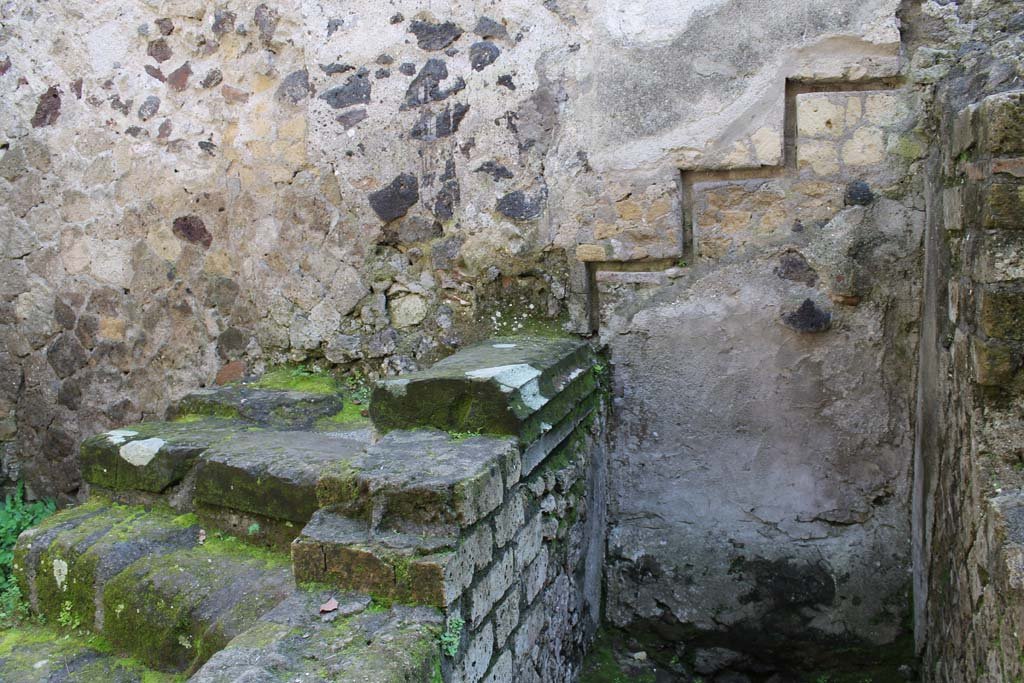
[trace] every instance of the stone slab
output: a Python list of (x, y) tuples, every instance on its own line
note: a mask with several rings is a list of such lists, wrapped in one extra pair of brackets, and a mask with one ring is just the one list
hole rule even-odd
[(103, 594), (110, 580), (141, 558), (153, 558), (196, 546), (200, 530), (189, 517), (180, 518), (167, 511), (147, 511), (143, 508), (112, 505), (95, 499), (83, 507), (63, 511), (45, 520), (41, 525), (22, 534), (15, 548), (15, 569), (23, 592), (28, 598), (34, 612), (43, 615), (53, 624), (62, 615), (68, 615), (99, 632), (103, 631), (104, 617)]
[(389, 600), (442, 607), (448, 606), (468, 585), (473, 571), (472, 563), (464, 561), (454, 552), (457, 545), (456, 538), (406, 534), (395, 532), (371, 532), (368, 523), (348, 518), (332, 509), (322, 509), (315, 514), (292, 545), (292, 560), (296, 580), (300, 583), (309, 582), (332, 585), (344, 590), (363, 592)]
[(83, 478), (90, 483), (112, 490), (135, 490), (159, 493), (183, 480), (200, 453), (245, 426), (239, 422), (222, 418), (203, 418), (205, 419), (164, 422), (147, 422), (105, 432), (86, 439), (81, 445), (81, 465)]
[(0, 680), (10, 683), (35, 683), (39, 681), (69, 683), (174, 683), (180, 679), (172, 675), (150, 670), (133, 661), (110, 654), (102, 644), (73, 634), (59, 633), (53, 629), (36, 626), (21, 625), (16, 628), (0, 631)]
[(343, 508), (348, 516), (369, 520), (371, 515), (377, 529), (424, 530), (437, 534), (445, 534), (456, 528), (469, 526), (496, 508), (502, 502), (506, 483), (518, 478), (519, 452), (514, 438), (479, 436), (460, 439), (438, 430), (398, 430), (389, 433), (359, 456), (341, 464), (335, 464), (323, 472), (318, 489), (320, 505), (335, 505)]
[(366, 444), (345, 437), (344, 433), (324, 432), (294, 432), (256, 429), (236, 433), (206, 451), (197, 466), (195, 499), (199, 503), (258, 514), (270, 518), (305, 523), (318, 507), (316, 489), (321, 473), (330, 466), (342, 467), (362, 454)]
[(465, 348), (425, 370), (378, 382), (371, 399), (370, 417), (381, 431), (422, 427), (433, 427), (455, 432), (519, 435), (525, 420), (540, 410), (580, 372), (593, 365), (593, 356), (588, 345), (581, 340), (565, 338), (499, 338)]
[[(302, 681), (306, 683), (350, 683), (440, 680), (438, 636), (443, 624), (440, 614), (431, 609), (397, 606), (384, 610), (363, 597), (324, 591), (298, 592), (266, 614), (251, 628), (238, 636), (212, 658), (190, 679), (190, 683), (240, 683), (244, 681)], [(333, 597), (340, 603), (337, 612), (321, 617), (318, 607)]]
[(109, 581), (103, 597), (105, 614), (103, 634), (118, 650), (129, 654), (148, 666), (167, 671), (193, 671), (295, 590), (287, 555), (254, 550), (238, 541), (209, 537), (203, 545), (161, 556), (143, 558)]
[(191, 415), (213, 416), (239, 419), (262, 426), (284, 429), (309, 429), (319, 420), (336, 414), (343, 409), (343, 397), (336, 393), (320, 393), (267, 389), (243, 385), (229, 385), (220, 387), (201, 389), (192, 392), (172, 405), (168, 411), (168, 419)]

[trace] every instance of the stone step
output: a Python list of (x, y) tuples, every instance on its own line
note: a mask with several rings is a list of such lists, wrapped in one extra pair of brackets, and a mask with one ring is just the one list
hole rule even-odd
[[(431, 426), (453, 432), (517, 435), (524, 444), (534, 440), (542, 423), (554, 424), (562, 418), (566, 407), (550, 406), (551, 400), (595, 364), (594, 357), (588, 343), (577, 339), (555, 338), (513, 338), (492, 340), (463, 349), (425, 370), (378, 382), (372, 394), (370, 416), (380, 431)], [(544, 412), (553, 408), (555, 411), (549, 419)], [(531, 417), (536, 425), (531, 429)]]
[(109, 431), (87, 438), (81, 445), (81, 464), (83, 478), (92, 485), (114, 491), (164, 492), (184, 479), (200, 455), (212, 445), (247, 427), (245, 423), (223, 418), (208, 417), (167, 422), (147, 422)]
[[(190, 679), (190, 683), (230, 683), (284, 681), (355, 683), (413, 682), (442, 681), (438, 637), (443, 625), (440, 614), (429, 608), (394, 607), (385, 609), (372, 602), (368, 596), (319, 591), (297, 593), (263, 616), (253, 627), (238, 636), (214, 656)], [(338, 609), (321, 615), (319, 607), (333, 598), (338, 602)]]
[(159, 672), (147, 668), (135, 661), (112, 654), (107, 643), (94, 637), (89, 638), (36, 625), (22, 625), (15, 628), (0, 630), (0, 681), (7, 683), (37, 683), (41, 681), (68, 683), (96, 683), (105, 682), (128, 683), (176, 683), (182, 679), (177, 675)]
[(167, 419), (172, 420), (188, 416), (208, 416), (242, 420), (256, 425), (278, 429), (310, 429), (319, 421), (336, 415), (343, 410), (343, 398), (340, 393), (321, 393), (268, 389), (242, 384), (196, 390), (171, 405), (167, 412)]
[(319, 507), (317, 496), (318, 483), (325, 471), (346, 470), (364, 454), (367, 444), (347, 432), (322, 432), (284, 431), (256, 429), (234, 433), (213, 445), (204, 452), (197, 465), (195, 479), (195, 501), (207, 511), (230, 510), (257, 515), (266, 520), (297, 524), (293, 538)]
[(74, 621), (103, 635), (119, 652), (132, 656), (148, 666), (165, 671), (186, 671), (195, 668), (295, 590), (287, 556), (251, 548), (235, 540), (210, 537), (201, 544), (200, 528), (192, 515), (176, 516), (169, 510), (114, 505), (96, 498), (83, 506), (62, 511), (21, 535), (15, 549), (15, 575), (33, 610), (52, 623)]
[(367, 523), (348, 518), (329, 507), (317, 512), (292, 545), (292, 560), (296, 580), (301, 583), (308, 582), (331, 585), (344, 590), (368, 593), (382, 599), (445, 608), (464, 588), (473, 572), (459, 571), (465, 563), (465, 553), (457, 553), (457, 538), (406, 534), (399, 532), (372, 532)]
[(387, 434), (346, 463), (332, 465), (322, 472), (317, 491), (319, 504), (371, 524), (374, 532), (385, 530), (441, 536), (450, 535), (476, 522), (501, 504), (505, 490), (519, 479), (521, 457), (514, 438), (485, 436), (457, 437), (438, 430), (396, 430)]

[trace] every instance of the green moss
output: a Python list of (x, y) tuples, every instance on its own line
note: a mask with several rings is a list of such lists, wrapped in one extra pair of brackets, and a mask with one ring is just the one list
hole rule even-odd
[(338, 393), (340, 389), (339, 384), (333, 376), (327, 373), (320, 373), (314, 372), (302, 366), (287, 366), (268, 371), (252, 385), (258, 388), (321, 394), (331, 394)]
[(363, 415), (362, 411), (366, 409), (365, 405), (353, 403), (347, 395), (344, 400), (344, 406), (341, 411), (331, 416), (319, 419), (317, 423), (318, 427), (328, 429), (333, 426), (338, 425), (347, 425), (365, 423), (369, 423), (369, 418)]
[(172, 422), (180, 424), (186, 424), (198, 422), (204, 419), (204, 415), (194, 414), (186, 414), (175, 418)]
[(284, 553), (248, 544), (239, 538), (218, 532), (210, 534), (202, 547), (208, 552), (221, 556), (224, 560), (232, 558), (249, 558), (261, 560), (267, 568), (271, 568), (290, 564), (290, 557)]
[(613, 642), (607, 634), (601, 634), (592, 647), (585, 659), (581, 679), (591, 683), (655, 683), (656, 678), (653, 671), (637, 672), (620, 666), (615, 656)]

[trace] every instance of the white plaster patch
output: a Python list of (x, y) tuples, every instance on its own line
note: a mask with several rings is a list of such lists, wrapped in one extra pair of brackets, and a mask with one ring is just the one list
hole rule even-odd
[(541, 375), (541, 371), (527, 364), (513, 364), (509, 365), (497, 366), (468, 371), (464, 374), (468, 377), (476, 379), (494, 379), (501, 384), (513, 388), (518, 388)]
[(534, 411), (538, 410), (547, 403), (547, 398), (542, 395), (539, 389), (539, 382), (535, 379), (520, 387), (520, 395), (525, 405)]
[(121, 447), (119, 451), (120, 457), (127, 462), (135, 466), (145, 466), (153, 459), (166, 442), (158, 437), (131, 442)]
[(516, 348), (517, 345), (513, 343), (499, 343), (493, 344), (493, 348), (502, 349), (509, 349)]
[(90, 63), (97, 75), (105, 75), (112, 71), (117, 64), (124, 61), (131, 45), (132, 37), (126, 28), (119, 22), (111, 21), (100, 25), (86, 35), (85, 42), (89, 53)]
[(138, 432), (124, 429), (116, 429), (106, 432), (105, 435), (110, 442), (116, 445), (123, 444), (127, 439), (138, 435)]
[(64, 591), (68, 572), (68, 565), (63, 559), (55, 558), (52, 563), (53, 567), (53, 575), (59, 590)]
[(404, 396), (407, 392), (408, 379), (394, 379), (386, 382), (384, 386), (391, 395), (398, 396)]
[(602, 18), (607, 29), (616, 39), (629, 43), (652, 43), (671, 39), (684, 30), (695, 13), (724, 4), (724, 0), (690, 0), (684, 3), (677, 0), (611, 0), (603, 5)]

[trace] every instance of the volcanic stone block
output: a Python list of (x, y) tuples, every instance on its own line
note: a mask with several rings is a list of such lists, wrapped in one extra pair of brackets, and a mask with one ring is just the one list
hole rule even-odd
[(80, 619), (81, 623), (102, 632), (104, 619), (102, 597), (105, 586), (116, 575), (142, 557), (155, 557), (194, 546), (199, 536), (199, 527), (178, 521), (169, 512), (147, 512), (141, 507), (109, 506), (100, 499), (83, 506), (87, 512), (76, 510), (58, 513), (46, 527), (55, 533), (26, 534), (19, 541), (16, 552), (19, 575), (24, 577), (28, 595), (35, 611), (54, 621), (64, 613)]
[(199, 503), (248, 512), (276, 519), (305, 523), (317, 508), (316, 486), (321, 473), (331, 466), (339, 467), (361, 455), (366, 444), (345, 437), (343, 432), (301, 432), (255, 430), (239, 432), (206, 451), (197, 466), (195, 500)]
[(996, 229), (1019, 230), (1024, 229), (1024, 182), (990, 182), (981, 190), (981, 217), (983, 229)]
[(981, 144), (983, 151), (993, 156), (1002, 156), (1024, 154), (1024, 92), (1011, 92), (992, 96), (985, 99), (979, 113), (982, 131)]
[(979, 325), (987, 337), (1014, 340), (1024, 340), (1024, 292), (1014, 288), (1000, 287), (980, 290)]
[(341, 394), (325, 394), (255, 388), (243, 385), (203, 389), (192, 392), (171, 406), (168, 411), (168, 418), (172, 419), (183, 416), (198, 415), (239, 418), (263, 426), (268, 426), (280, 429), (304, 429), (312, 427), (317, 420), (337, 414), (344, 407)]
[(199, 455), (213, 444), (228, 437), (232, 433), (244, 427), (241, 423), (220, 418), (207, 418), (193, 421), (142, 423), (102, 433), (86, 439), (81, 446), (81, 465), (83, 478), (90, 483), (116, 490), (135, 490), (160, 493), (183, 479)]
[(47, 681), (60, 681), (64, 683), (96, 683), (102, 681), (110, 681), (118, 683), (170, 683), (171, 677), (149, 670), (134, 662), (98, 650), (85, 638), (70, 634), (58, 634), (46, 628), (24, 624), (0, 631), (0, 680), (12, 682)]
[[(262, 617), (253, 627), (238, 636), (212, 658), (190, 679), (191, 683), (224, 683), (228, 681), (300, 681), (328, 680), (340, 683), (363, 683), (367, 681), (430, 681), (439, 658), (437, 638), (442, 626), (441, 615), (432, 609), (396, 606), (386, 611), (368, 610), (369, 598), (322, 591), (296, 593)], [(339, 609), (321, 618), (318, 607), (332, 598), (338, 599)]]
[(408, 530), (429, 530), (433, 533), (444, 533), (471, 525), (501, 505), (508, 475), (513, 472), (517, 478), (519, 452), (513, 439), (478, 436), (460, 440), (435, 430), (393, 431), (366, 450), (365, 454), (346, 463), (332, 465), (323, 472), (318, 489), (320, 505), (336, 505), (351, 517), (374, 521), (380, 528)]
[(539, 411), (573, 379), (593, 365), (593, 356), (585, 342), (573, 339), (514, 338), (494, 340), (466, 348), (425, 370), (378, 382), (372, 396), (370, 414), (376, 426), (383, 431), (429, 426), (457, 432), (519, 435), (526, 420)]
[(249, 550), (240, 543), (210, 540), (204, 545), (158, 557), (146, 557), (133, 564), (109, 582), (103, 596), (105, 614), (104, 634), (116, 647), (152, 667), (172, 671), (194, 670), (236, 636), (252, 626), (258, 618), (295, 591), (287, 556)]
[(389, 599), (441, 607), (449, 605), (468, 587), (473, 575), (474, 559), (465, 552), (455, 552), (456, 542), (454, 538), (393, 532), (371, 532), (366, 522), (350, 519), (329, 508), (317, 511), (292, 546), (292, 558), (296, 581), (332, 584), (341, 589), (369, 593)]

